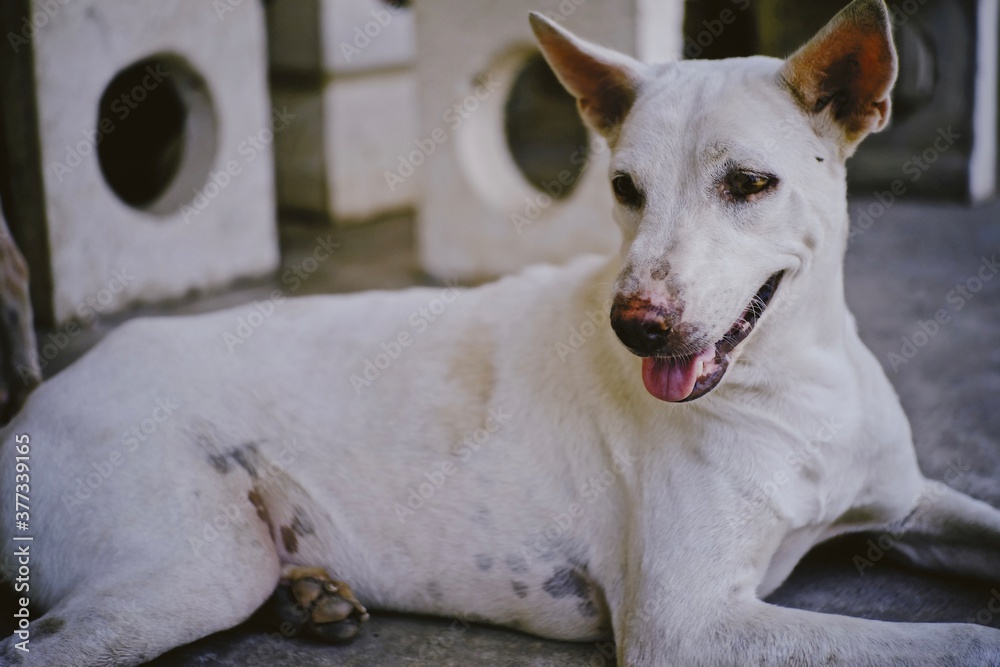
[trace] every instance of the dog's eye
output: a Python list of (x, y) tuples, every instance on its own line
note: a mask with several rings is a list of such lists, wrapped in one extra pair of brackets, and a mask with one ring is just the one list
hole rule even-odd
[(745, 200), (772, 187), (777, 180), (773, 177), (755, 172), (743, 171), (733, 171), (727, 175), (725, 182), (725, 194), (737, 200)]
[(617, 200), (624, 205), (633, 208), (638, 208), (642, 205), (644, 197), (635, 184), (632, 178), (628, 174), (620, 173), (616, 173), (612, 180), (612, 186), (614, 194)]

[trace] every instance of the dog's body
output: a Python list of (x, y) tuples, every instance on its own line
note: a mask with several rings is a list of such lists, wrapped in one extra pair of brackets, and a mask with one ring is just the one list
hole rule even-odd
[[(917, 564), (1000, 579), (1000, 511), (925, 480), (916, 465), (907, 421), (879, 364), (860, 341), (843, 297), (842, 262), (848, 228), (843, 177), (848, 141), (827, 141), (797, 98), (782, 87), (789, 65), (764, 57), (718, 64), (684, 63), (648, 72), (640, 94), (603, 125), (601, 101), (579, 89), (589, 79), (603, 82), (592, 94), (615, 96), (641, 66), (581, 42), (536, 18), (542, 48), (592, 123), (612, 140), (615, 179), (627, 172), (647, 186), (616, 184), (624, 243), (621, 259), (583, 258), (563, 268), (535, 268), (485, 287), (307, 298), (280, 303), (247, 338), (233, 333), (253, 307), (196, 317), (132, 322), (37, 392), (4, 434), (0, 460), (5, 490), (14, 488), (16, 436), (30, 435), (32, 558), (31, 600), (50, 611), (35, 623), (28, 654), (7, 639), (0, 665), (131, 665), (245, 619), (274, 591), (284, 565), (319, 567), (352, 585), (362, 603), (377, 608), (476, 618), (563, 640), (616, 639), (621, 665), (991, 665), (1000, 662), (1000, 632), (974, 625), (889, 624), (774, 607), (763, 603), (812, 545), (843, 532), (890, 527), (901, 553)], [(781, 171), (781, 189), (728, 207), (706, 186), (723, 164), (768, 159)], [(5, 541), (11, 537), (14, 493), (0, 495)], [(673, 352), (633, 355), (629, 348), (665, 344)], [(871, 0), (858, 1), (864, 20), (885, 9)], [(614, 285), (615, 303), (608, 327), (606, 295)], [(9, 549), (3, 553), (8, 572), (18, 567)]]

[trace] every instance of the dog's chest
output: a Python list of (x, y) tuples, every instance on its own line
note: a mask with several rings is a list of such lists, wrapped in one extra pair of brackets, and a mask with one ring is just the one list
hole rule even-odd
[[(827, 418), (824, 425), (809, 438), (785, 441), (783, 448), (759, 459), (747, 475), (757, 481), (751, 484), (755, 504), (773, 517), (773, 528), (780, 535), (758, 586), (758, 595), (766, 596), (778, 587), (811, 548), (836, 535), (881, 525), (903, 514), (910, 495), (908, 490), (919, 476), (904, 447), (898, 447), (892, 439), (873, 438), (871, 430), (848, 424), (848, 419)], [(898, 493), (889, 495), (884, 489), (891, 478)]]

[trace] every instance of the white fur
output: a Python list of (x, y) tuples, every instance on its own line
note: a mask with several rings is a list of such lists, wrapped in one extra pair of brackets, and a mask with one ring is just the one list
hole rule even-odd
[[(617, 138), (611, 168), (632, 170), (649, 186), (642, 216), (616, 208), (624, 240), (620, 258), (580, 258), (564, 268), (539, 267), (483, 287), (458, 292), (432, 288), (282, 301), (246, 341), (228, 350), (226, 338), (253, 306), (196, 317), (138, 320), (123, 326), (79, 362), (42, 386), (3, 435), (0, 464), (4, 490), (12, 489), (14, 434), (31, 435), (34, 601), (65, 623), (54, 635), (33, 639), (26, 665), (131, 665), (245, 619), (274, 589), (281, 563), (320, 566), (351, 585), (367, 607), (476, 618), (563, 640), (594, 640), (615, 635), (621, 665), (988, 665), (1000, 660), (1000, 632), (969, 624), (889, 624), (776, 607), (762, 603), (813, 545), (840, 533), (896, 526), (902, 551), (917, 562), (981, 576), (999, 575), (1000, 511), (928, 484), (917, 467), (907, 420), (879, 364), (861, 341), (844, 301), (842, 263), (848, 227), (843, 161), (776, 80), (780, 60), (756, 58), (713, 63), (687, 62), (645, 69), (646, 86)], [(690, 404), (668, 404), (651, 397), (642, 386), (640, 360), (625, 350), (606, 322), (613, 290), (651, 284), (649, 268), (665, 257), (688, 308), (684, 315), (723, 335), (770, 273), (787, 270), (776, 297), (715, 390)], [(711, 183), (726, 159), (779, 174), (781, 187), (755, 205), (736, 210), (719, 201)], [(65, 498), (118, 449), (124, 459), (87, 499), (74, 504)], [(369, 386), (357, 383), (366, 365), (404, 332), (412, 339)], [(132, 452), (128, 431), (156, 414), (157, 403), (176, 406)], [(953, 542), (955, 526), (964, 523), (970, 551), (935, 547), (935, 533)], [(262, 494), (274, 526), (272, 534), (246, 499), (252, 489)], [(306, 526), (292, 554), (277, 533), (297, 520)], [(399, 511), (424, 482), (435, 488), (419, 509)], [(0, 496), (7, 545), (13, 493)], [(17, 664), (8, 638), (0, 664)]]

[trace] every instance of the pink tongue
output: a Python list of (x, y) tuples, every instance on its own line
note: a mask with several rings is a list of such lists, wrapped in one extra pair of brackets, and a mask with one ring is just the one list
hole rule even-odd
[(649, 393), (660, 400), (671, 402), (676, 402), (684, 400), (691, 394), (698, 379), (702, 374), (705, 363), (714, 358), (715, 354), (714, 348), (709, 348), (692, 357), (681, 359), (667, 359), (643, 358), (642, 373), (644, 385)]

